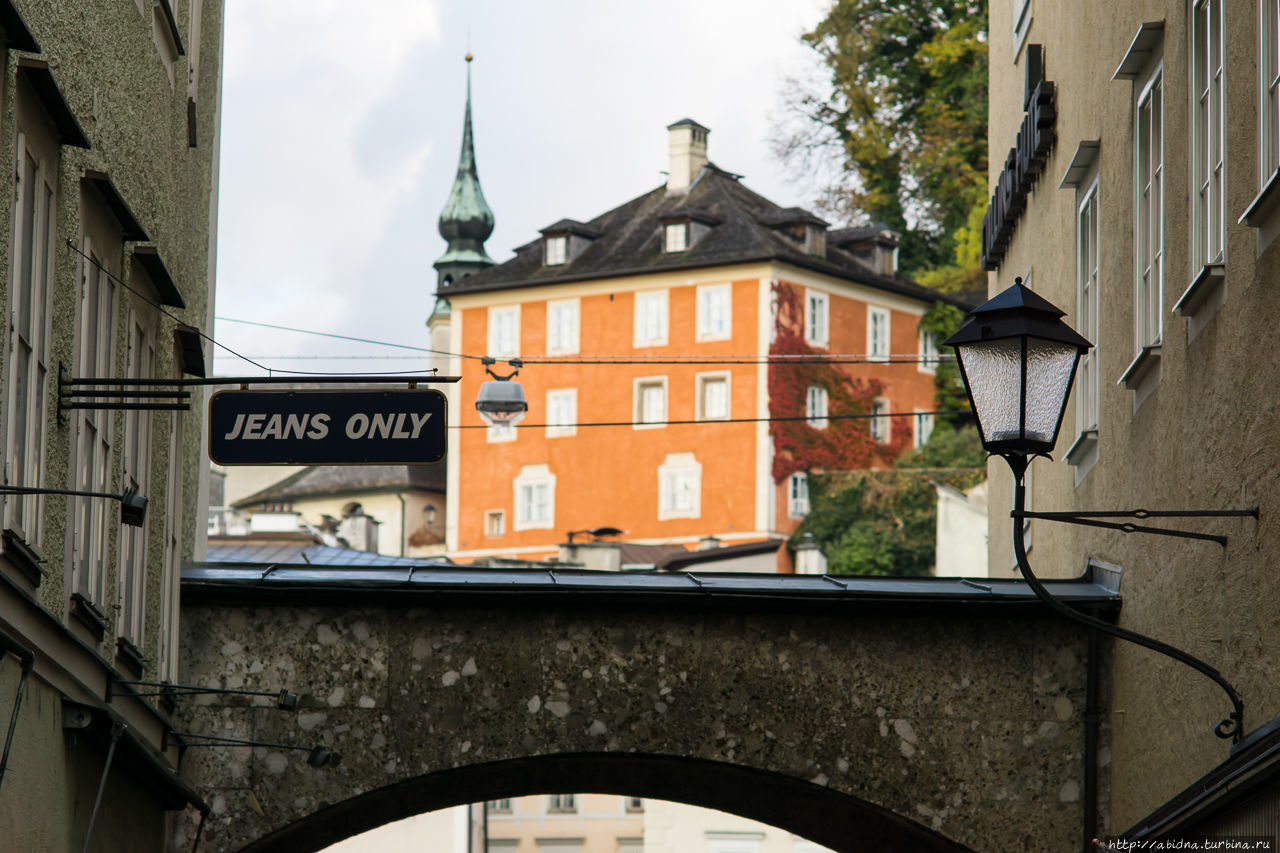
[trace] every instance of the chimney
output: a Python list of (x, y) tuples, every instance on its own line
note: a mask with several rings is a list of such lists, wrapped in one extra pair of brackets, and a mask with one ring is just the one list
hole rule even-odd
[(685, 118), (669, 126), (669, 166), (667, 187), (668, 191), (679, 191), (687, 189), (708, 162), (707, 153), (707, 137), (709, 130), (691, 119)]

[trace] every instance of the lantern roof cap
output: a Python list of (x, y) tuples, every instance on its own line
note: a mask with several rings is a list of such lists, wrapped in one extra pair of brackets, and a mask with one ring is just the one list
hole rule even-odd
[(1015, 284), (971, 311), (967, 322), (943, 343), (950, 346), (984, 341), (1026, 336), (1064, 343), (1078, 348), (1082, 351), (1092, 348), (1092, 344), (1060, 319), (1066, 313), (1022, 284), (1020, 277)]
[(970, 311), (972, 315), (1012, 309), (1018, 309), (1049, 313), (1056, 317), (1064, 316), (1065, 312), (1022, 284), (1019, 277), (1013, 285)]

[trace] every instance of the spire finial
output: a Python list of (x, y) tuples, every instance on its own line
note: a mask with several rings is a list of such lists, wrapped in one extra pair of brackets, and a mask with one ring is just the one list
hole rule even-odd
[(465, 55), (467, 74), (462, 140), (456, 177), (449, 196), (438, 222), (439, 231), (449, 244), (448, 250), (434, 265), (440, 274), (442, 282), (459, 278), (493, 264), (482, 244), (493, 232), (494, 218), (481, 189), (475, 159), (472, 125), (471, 92), (471, 66), (474, 56), (469, 49)]

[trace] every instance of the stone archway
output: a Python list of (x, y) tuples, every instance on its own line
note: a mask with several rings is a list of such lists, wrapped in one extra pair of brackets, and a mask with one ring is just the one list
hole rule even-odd
[(431, 773), (381, 788), (323, 808), (245, 846), (242, 853), (310, 853), (342, 839), (408, 816), (451, 806), (535, 793), (581, 792), (608, 793), (671, 800), (737, 814), (784, 829), (838, 851), (890, 853), (966, 853), (969, 848), (873, 804), (824, 787), (783, 775), (720, 762), (654, 755), (600, 753), (546, 756), (502, 761)]
[[(1083, 714), (1087, 643), (1073, 626), (1004, 595), (956, 603), (825, 603), (696, 599), (554, 590), (540, 597), (471, 589), (422, 595), (388, 584), (265, 591), (260, 584), (197, 597), (183, 586), (183, 683), (295, 688), (304, 696), (297, 716), (274, 710), (266, 701), (206, 696), (180, 708), (181, 730), (281, 744), (322, 744), (343, 754), (340, 765), (316, 771), (294, 754), (258, 746), (189, 750), (182, 762), (182, 778), (214, 806), (200, 845), (203, 852), (263, 850), (298, 839), (298, 850), (432, 808), (526, 793), (609, 793), (675, 800), (745, 815), (840, 849), (855, 826), (883, 834), (882, 849), (981, 849), (991, 844), (1063, 852), (1078, 848), (1083, 818)], [(197, 817), (189, 811), (174, 829), (172, 850), (189, 849)]]

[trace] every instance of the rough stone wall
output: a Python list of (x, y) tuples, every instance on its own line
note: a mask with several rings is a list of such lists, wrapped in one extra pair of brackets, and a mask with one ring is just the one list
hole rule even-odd
[[(304, 765), (305, 754), (264, 748), (191, 749), (183, 761), (182, 776), (213, 805), (201, 849), (233, 850), (343, 800), (442, 770), (509, 759), (566, 753), (644, 753), (714, 760), (779, 773), (875, 803), (974, 849), (1075, 850), (1081, 835), (1085, 643), (1075, 629), (1052, 620), (898, 614), (571, 608), (232, 606), (184, 606), (183, 682), (268, 689), (290, 686), (304, 695), (297, 718), (266, 706), (208, 696), (179, 709), (188, 731), (337, 749), (343, 756), (339, 765), (319, 771)], [(197, 817), (189, 810), (171, 848), (189, 846)], [(745, 791), (740, 805), (747, 817), (762, 806)]]

